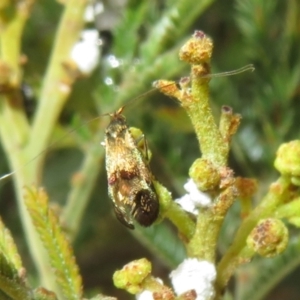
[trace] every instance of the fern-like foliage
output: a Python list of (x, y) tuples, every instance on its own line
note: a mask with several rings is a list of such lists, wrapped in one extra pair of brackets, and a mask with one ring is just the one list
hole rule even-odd
[[(251, 104), (247, 105), (248, 113), (243, 115), (244, 118), (249, 118), (256, 128), (260, 128), (253, 135), (256, 140), (257, 147), (259, 142), (263, 150), (262, 154), (264, 159), (271, 165), (274, 151), (281, 143), (291, 138), (298, 129), (297, 120), (299, 118), (298, 99), (300, 68), (300, 61), (298, 53), (299, 45), (299, 14), (300, 8), (298, 0), (289, 2), (279, 1), (236, 0), (236, 12), (235, 16), (237, 27), (242, 35), (245, 52), (248, 59), (255, 64), (256, 70), (256, 75), (253, 79), (254, 81), (252, 97), (256, 100)], [(244, 151), (248, 152), (246, 146)]]
[(15, 244), (9, 230), (5, 226), (0, 218), (0, 289), (1, 293), (0, 295), (0, 299), (33, 299), (33, 294), (27, 286), (25, 280), (25, 271), (22, 265), (21, 259), (19, 255)]
[(72, 249), (66, 237), (60, 228), (58, 218), (48, 206), (48, 197), (43, 189), (27, 188), (26, 191), (26, 204), (34, 225), (42, 241), (49, 256), (51, 265), (55, 271), (57, 282), (62, 290), (65, 299), (82, 299), (82, 281), (77, 264), (76, 264)]
[(5, 227), (1, 219), (0, 220), (0, 248), (1, 256), (2, 254), (4, 260), (10, 265), (11, 269), (15, 269), (17, 271), (21, 269), (22, 267), (22, 263), (15, 244), (9, 230)]

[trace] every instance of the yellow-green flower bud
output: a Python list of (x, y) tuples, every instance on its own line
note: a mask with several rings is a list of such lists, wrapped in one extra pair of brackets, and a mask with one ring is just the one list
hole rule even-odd
[(277, 255), (283, 252), (286, 248), (288, 241), (288, 231), (286, 227), (282, 221), (278, 219), (273, 218), (269, 218), (260, 221), (256, 227), (251, 232), (247, 239), (247, 244), (249, 248), (260, 255), (264, 257), (272, 257)]
[(220, 181), (220, 175), (217, 168), (208, 160), (203, 158), (198, 158), (192, 165), (189, 171), (189, 176), (193, 179), (197, 186), (201, 191), (207, 191), (211, 190), (215, 188), (219, 185)]
[(300, 184), (300, 140), (296, 140), (288, 143), (282, 144), (279, 148), (277, 152), (276, 159), (274, 165), (277, 170), (283, 175), (287, 175), (291, 176), (292, 183), (299, 186)]
[(143, 258), (144, 259), (136, 260), (124, 266), (122, 270), (116, 271), (113, 276), (113, 280), (114, 284), (117, 288), (124, 289), (130, 293), (135, 294), (141, 292), (143, 289), (142, 283), (144, 280), (151, 272), (152, 267), (150, 262), (147, 259)]
[(181, 60), (183, 60), (191, 64), (196, 65), (204, 63), (206, 63), (210, 60), (212, 53), (213, 45), (212, 40), (208, 37), (201, 31), (195, 31), (195, 32), (192, 38), (188, 40), (185, 44), (180, 50), (179, 56)]

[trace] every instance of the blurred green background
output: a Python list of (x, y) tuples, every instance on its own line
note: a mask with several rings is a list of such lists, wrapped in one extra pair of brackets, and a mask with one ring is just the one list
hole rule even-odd
[[(126, 102), (150, 89), (152, 81), (159, 79), (178, 79), (189, 74), (189, 67), (178, 60), (178, 51), (188, 37), (196, 30), (202, 30), (214, 40), (214, 54), (212, 60), (212, 73), (231, 70), (253, 63), (256, 69), (254, 73), (246, 73), (231, 77), (216, 78), (211, 80), (211, 96), (213, 109), (217, 119), (222, 105), (228, 105), (243, 116), (241, 127), (233, 139), (230, 160), (230, 165), (238, 175), (257, 178), (259, 182), (259, 191), (255, 201), (259, 201), (269, 185), (277, 176), (273, 166), (276, 150), (281, 143), (299, 138), (300, 98), (300, 2), (296, 0), (279, 1), (249, 0), (155, 1), (114, 0), (103, 2), (104, 11), (97, 16), (96, 24), (87, 24), (91, 29), (96, 25), (104, 43), (99, 64), (92, 76), (78, 81), (54, 131), (53, 141), (61, 140), (49, 148), (44, 174), (44, 184), (52, 202), (64, 206), (74, 175), (80, 167), (86, 149), (91, 142), (100, 146), (101, 140), (96, 140), (96, 131), (105, 131), (105, 117), (76, 129), (81, 124), (103, 113), (111, 112)], [(145, 232), (139, 229), (131, 232), (118, 222), (112, 212), (112, 206), (107, 194), (105, 167), (102, 159), (99, 163), (99, 173), (77, 236), (74, 242), (75, 253), (84, 279), (84, 286), (87, 294), (99, 291), (125, 300), (134, 298), (113, 287), (111, 278), (114, 271), (133, 259), (148, 257), (154, 264), (153, 274), (167, 281), (170, 270), (182, 260), (184, 251), (172, 227), (168, 224), (162, 228), (158, 226)], [(153, 153), (151, 165), (155, 177), (172, 191), (174, 199), (184, 193), (183, 186), (187, 179), (189, 166), (200, 154), (197, 141), (190, 123), (182, 108), (173, 100), (153, 92), (128, 106), (124, 113), (130, 125), (143, 130)], [(24, 68), (24, 82), (32, 87), (35, 98), (29, 101), (29, 110), (33, 115), (50, 55), (63, 6), (54, 0), (43, 0), (35, 4), (23, 38), (23, 52), (29, 59)], [(232, 282), (230, 291), (244, 299), (300, 299), (300, 289), (297, 279), (300, 274), (298, 258), (300, 252), (288, 254), (289, 270), (278, 264), (274, 272), (272, 259), (256, 259), (251, 266), (242, 270)], [(11, 182), (5, 182), (1, 187), (0, 214), (15, 237), (25, 265), (34, 278), (34, 271), (24, 243), (22, 230), (18, 215)], [(220, 256), (226, 250), (240, 221), (238, 202), (231, 210), (225, 223), (219, 243)], [(271, 284), (262, 298), (250, 297), (259, 280), (269, 280)], [(1, 175), (9, 171), (2, 151), (0, 165)], [(292, 231), (292, 243), (299, 244), (297, 233)], [(111, 58), (118, 60), (120, 66), (112, 67)], [(63, 134), (75, 128), (67, 137)], [(114, 84), (107, 84), (109, 78)]]

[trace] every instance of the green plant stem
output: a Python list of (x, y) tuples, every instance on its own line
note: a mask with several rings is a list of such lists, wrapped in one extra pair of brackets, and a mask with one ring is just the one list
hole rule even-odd
[[(69, 96), (71, 89), (72, 79), (63, 67), (62, 63), (68, 61), (70, 52), (78, 37), (83, 25), (83, 15), (87, 0), (69, 0), (66, 4), (61, 20), (56, 38), (54, 47), (44, 81), (39, 102), (39, 106), (37, 111), (35, 117), (30, 137), (30, 141), (26, 150), (28, 160), (34, 155), (39, 153), (47, 147), (53, 129), (60, 113)], [(53, 283), (53, 277), (49, 284), (49, 276), (48, 263), (44, 252), (35, 253), (35, 244), (30, 244), (31, 252), (38, 267), (42, 283), (48, 288), (51, 283), (51, 289), (57, 292), (57, 287)], [(44, 155), (41, 155), (36, 159), (34, 164), (30, 164), (28, 168), (32, 169), (31, 176), (26, 178), (25, 185), (32, 184), (32, 182), (39, 183), (40, 179), (39, 173), (43, 162)], [(20, 194), (19, 201), (23, 202), (23, 195)], [(29, 235), (33, 234), (28, 232)]]
[(79, 174), (80, 178), (77, 183), (74, 184), (68, 196), (67, 202), (64, 208), (62, 215), (62, 222), (69, 232), (72, 239), (75, 239), (86, 207), (88, 203), (89, 197), (93, 188), (99, 172), (100, 166), (102, 165), (104, 149), (99, 143), (91, 145), (92, 146), (87, 149), (85, 158), (78, 174)]
[[(198, 31), (181, 49), (180, 54), (180, 58), (188, 63), (192, 64), (191, 81), (191, 92), (186, 88), (190, 82), (183, 80), (181, 83), (182, 88), (180, 91), (175, 85), (167, 84), (164, 88), (165, 81), (158, 82), (157, 85), (165, 94), (178, 98), (189, 116), (191, 120), (197, 136), (202, 154), (202, 159), (206, 160), (217, 169), (226, 166), (229, 148), (228, 137), (222, 137), (221, 133), (216, 123), (210, 106), (209, 97), (209, 79), (202, 76), (209, 73), (209, 65), (212, 48), (212, 41)], [(233, 202), (236, 196), (233, 180), (231, 180), (232, 187), (224, 190), (220, 195), (220, 202), (218, 198), (210, 208), (200, 210), (197, 220), (196, 229), (191, 239), (187, 244), (187, 250), (189, 256), (208, 260), (215, 263), (216, 248), (219, 232), (225, 216), (228, 209)], [(229, 131), (223, 134), (230, 135)], [(227, 178), (230, 180), (230, 173)], [(231, 117), (228, 123), (231, 123)]]
[(83, 14), (88, 0), (71, 0), (66, 2), (66, 6), (59, 26), (53, 50), (42, 87), (42, 89), (37, 112), (34, 119), (28, 151), (32, 153), (39, 153), (47, 146), (58, 117), (69, 96), (74, 79), (70, 73), (66, 69), (63, 65), (69, 61), (72, 48), (78, 39), (80, 32), (83, 27)]
[[(53, 129), (63, 106), (66, 102), (71, 89), (72, 80), (63, 68), (62, 63), (68, 60), (71, 49), (75, 43), (82, 28), (83, 24), (83, 14), (86, 4), (86, 0), (69, 0), (66, 5), (59, 27), (55, 42), (55, 44), (44, 81), (38, 109), (36, 113), (29, 144), (26, 150), (28, 157), (41, 152), (47, 146)], [(42, 283), (46, 282), (45, 287), (49, 286), (48, 280), (49, 276), (48, 263), (45, 259), (45, 253), (41, 252), (35, 253), (35, 244), (30, 244), (31, 250), (40, 274)], [(37, 185), (40, 180), (39, 173), (43, 160), (44, 155), (40, 155), (28, 168), (32, 169), (32, 175), (24, 180), (26, 185), (36, 181)], [(23, 203), (23, 194), (18, 200)], [(55, 285), (53, 290), (58, 291)], [(49, 283), (53, 286), (53, 282)]]
[(199, 211), (195, 233), (191, 241), (187, 246), (188, 252), (188, 257), (195, 257), (199, 259), (204, 259), (214, 263), (215, 261), (215, 251), (219, 232), (224, 218), (215, 216), (213, 210), (209, 209)]
[[(175, 76), (181, 73), (185, 67), (184, 63), (179, 63), (176, 54), (178, 53), (178, 49), (176, 48), (155, 58), (155, 59), (151, 64), (151, 68), (149, 68), (149, 64), (143, 62), (141, 65), (137, 66), (136, 70), (126, 72), (126, 76), (125, 76), (119, 91), (114, 100), (114, 109), (118, 108), (126, 102), (133, 99), (142, 93), (149, 90), (151, 82), (158, 79), (157, 74), (162, 77), (166, 78), (170, 78)], [(111, 99), (108, 107), (107, 107), (105, 111), (109, 111), (111, 108)], [(105, 99), (101, 99), (101, 106), (105, 103)]]
[(2, 63), (7, 65), (10, 70), (7, 79), (8, 89), (12, 89), (7, 93), (2, 93), (1, 98), (1, 123), (5, 122), (4, 127), (8, 129), (10, 134), (6, 135), (6, 139), (4, 142), (7, 153), (13, 152), (17, 151), (19, 147), (22, 147), (28, 138), (29, 130), (29, 125), (24, 112), (22, 103), (19, 92), (16, 90), (19, 88), (21, 80), (20, 62), (21, 44), (21, 37), (27, 17), (24, 12), (17, 11), (15, 16), (5, 27), (0, 33), (0, 54)]
[(206, 159), (211, 162), (211, 164), (217, 167), (222, 167), (227, 165), (227, 161), (229, 146), (227, 142), (223, 138), (213, 116), (209, 101), (209, 88), (208, 84), (209, 80), (198, 75), (192, 73), (191, 77), (192, 79), (192, 92), (186, 91), (184, 87), (181, 91), (175, 86), (175, 82), (171, 82), (162, 80), (156, 83), (157, 88), (161, 90), (165, 94), (177, 98), (181, 103), (191, 120), (197, 136), (202, 154), (202, 158)]
[(290, 182), (287, 178), (281, 177), (273, 184), (272, 184), (269, 191), (262, 201), (242, 223), (238, 231), (232, 244), (219, 263), (217, 269), (218, 271), (217, 286), (220, 291), (222, 291), (236, 268), (238, 263), (242, 263), (242, 261), (236, 259), (242, 251), (246, 244), (246, 240), (248, 236), (251, 231), (255, 226), (259, 220), (267, 217), (271, 215), (279, 204), (283, 202), (285, 198), (286, 199)]
[(177, 228), (180, 234), (186, 238), (187, 240), (191, 239), (195, 232), (195, 224), (189, 216), (179, 205), (174, 202), (172, 202), (168, 208), (165, 215)]
[(214, 202), (212, 206), (206, 209), (202, 209), (198, 214), (196, 228), (195, 233), (193, 237), (187, 246), (189, 256), (207, 260), (215, 264), (216, 258), (216, 253), (217, 243), (221, 227), (225, 217), (227, 211), (235, 199), (236, 197), (236, 191), (234, 186), (230, 186), (224, 190)]
[(187, 240), (191, 238), (195, 230), (195, 224), (190, 217), (187, 212), (182, 209), (178, 204), (173, 201), (171, 194), (165, 187), (158, 182), (154, 180), (154, 186), (159, 198), (160, 206), (160, 215), (169, 219), (177, 228), (180, 234)]
[(296, 198), (290, 202), (282, 205), (276, 209), (276, 210), (274, 213), (274, 217), (279, 218), (286, 218), (297, 217), (299, 216), (300, 206), (300, 198)]
[(1, 43), (0, 41), (1, 49), (1, 57), (5, 63), (9, 65), (12, 70), (13, 74), (13, 78), (12, 78), (15, 88), (19, 86), (21, 78), (20, 61), (21, 38), (25, 24), (27, 20), (30, 9), (31, 8), (26, 6), (24, 2), (24, 6), (19, 8), (16, 7), (16, 13), (14, 18), (6, 24), (5, 29), (1, 30)]
[[(80, 31), (83, 25), (83, 14), (86, 3), (86, 0), (69, 0), (66, 5), (55, 42), (55, 46), (44, 82), (38, 109), (35, 118), (29, 142), (24, 148), (24, 144), (27, 140), (29, 133), (29, 128), (24, 113), (18, 108), (13, 107), (9, 101), (4, 101), (1, 106), (0, 127), (3, 143), (9, 159), (12, 170), (17, 170), (15, 177), (15, 184), (20, 214), (31, 254), (37, 267), (41, 284), (52, 290), (57, 291), (56, 285), (50, 271), (47, 255), (45, 253), (29, 217), (24, 205), (23, 193), (22, 188), (34, 183), (39, 185), (40, 179), (40, 173), (42, 166), (44, 155), (40, 155), (37, 159), (33, 161), (25, 168), (24, 166), (31, 159), (45, 149), (47, 145), (54, 126), (70, 92), (73, 78), (63, 68), (62, 63), (68, 60), (71, 49), (78, 37)], [(1, 46), (8, 50), (0, 51), (10, 57), (3, 57), (3, 61), (8, 61), (13, 66), (18, 65), (20, 55), (17, 55), (15, 51), (20, 52), (20, 41), (11, 42), (9, 39), (15, 39), (21, 36), (21, 32), (17, 33), (17, 27), (21, 31), (22, 26), (14, 25), (10, 34), (6, 30), (1, 36)], [(11, 53), (8, 49), (13, 46), (16, 47)], [(21, 18), (20, 23), (25, 22)]]
[[(2, 142), (5, 150), (12, 170), (16, 171), (14, 183), (17, 192), (18, 206), (21, 219), (30, 251), (34, 259), (40, 273), (44, 274), (44, 278), (50, 278), (49, 273), (49, 266), (45, 263), (46, 259), (45, 253), (39, 250), (43, 249), (29, 218), (28, 212), (25, 208), (23, 198), (23, 188), (26, 184), (31, 184), (30, 180), (35, 176), (27, 168), (22, 168), (28, 160), (23, 150), (23, 148), (28, 139), (29, 133), (29, 125), (22, 107), (21, 100), (17, 91), (13, 91), (5, 94), (1, 97), (0, 116), (0, 130)], [(5, 64), (6, 62), (12, 70), (13, 75), (11, 84), (15, 85), (16, 89), (20, 83), (20, 76), (19, 63), (21, 48), (21, 36), (25, 22), (25, 12), (23, 11), (21, 15), (17, 13), (14, 19), (7, 26), (5, 30), (1, 32), (1, 58)]]
[(0, 95), (0, 116), (1, 134), (2, 140), (5, 150), (8, 155), (12, 170), (15, 170), (16, 165), (12, 165), (12, 160), (10, 157), (18, 154), (28, 139), (29, 133), (29, 125), (20, 102), (20, 98), (11, 99), (14, 94), (17, 98), (20, 95), (16, 92), (13, 92), (8, 95), (8, 94)]
[(218, 127), (213, 116), (211, 108), (209, 102), (209, 91), (208, 80), (204, 78), (196, 78), (192, 77), (192, 92), (193, 100), (186, 106), (184, 106), (192, 121), (198, 140), (199, 140), (202, 154), (202, 158), (208, 159), (214, 164), (218, 166), (225, 166), (227, 163), (228, 148), (228, 144), (224, 142)]

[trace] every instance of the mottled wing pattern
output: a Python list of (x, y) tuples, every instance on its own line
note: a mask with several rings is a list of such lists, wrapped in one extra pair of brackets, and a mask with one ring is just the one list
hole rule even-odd
[(108, 185), (109, 195), (113, 202), (116, 215), (120, 222), (129, 228), (133, 229), (133, 219), (143, 226), (150, 226), (157, 218), (159, 210), (159, 203), (152, 181), (153, 177), (147, 161), (138, 148), (129, 130), (124, 116), (117, 113), (112, 115), (112, 119), (106, 130), (106, 137), (105, 141), (106, 153), (106, 165), (108, 180)]

